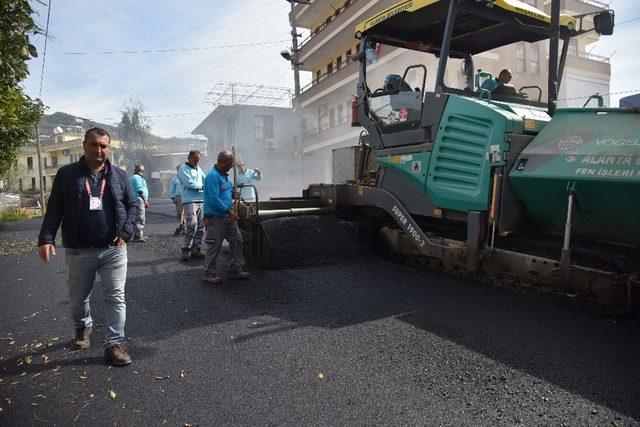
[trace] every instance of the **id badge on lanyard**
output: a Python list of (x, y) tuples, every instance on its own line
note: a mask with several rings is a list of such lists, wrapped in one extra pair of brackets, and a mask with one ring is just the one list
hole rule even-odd
[(89, 198), (89, 211), (99, 211), (103, 209), (102, 200), (105, 190), (106, 182), (106, 178), (103, 178), (101, 183), (100, 192), (99, 196), (93, 196), (89, 183), (89, 179), (85, 178), (85, 185)]

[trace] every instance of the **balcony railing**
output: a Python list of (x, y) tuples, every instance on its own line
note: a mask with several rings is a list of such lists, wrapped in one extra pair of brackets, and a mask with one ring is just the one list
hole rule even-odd
[(569, 50), (568, 55), (590, 60), (598, 62), (610, 64), (610, 59), (607, 57), (599, 55), (586, 52), (578, 51), (573, 50), (573, 51)]
[(309, 129), (303, 131), (302, 135), (304, 140), (308, 139), (310, 137), (327, 131), (331, 129), (336, 128), (343, 127), (348, 121), (347, 117), (341, 115), (338, 117), (336, 117), (333, 123), (325, 123), (320, 126)]
[(308, 42), (323, 31), (327, 26), (352, 5), (358, 1), (356, 0), (347, 0), (343, 5), (338, 8), (333, 8), (334, 12), (319, 26), (313, 29), (310, 33), (301, 43), (299, 47), (301, 48)]
[(609, 5), (606, 3), (602, 1), (596, 0), (579, 0), (580, 2), (605, 9), (609, 9)]
[(336, 73), (340, 70), (346, 67), (354, 61), (351, 56), (346, 56), (346, 60), (339, 63), (334, 62), (335, 68), (330, 72), (326, 72), (320, 75), (316, 75), (311, 82), (306, 85), (302, 87), (300, 92), (302, 93)]

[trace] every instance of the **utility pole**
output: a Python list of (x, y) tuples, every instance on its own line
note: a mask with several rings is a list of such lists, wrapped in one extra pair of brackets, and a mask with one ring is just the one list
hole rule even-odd
[(310, 0), (286, 0), (290, 3), (291, 9), (289, 17), (291, 27), (292, 43), (291, 62), (294, 73), (294, 93), (296, 101), (295, 104), (297, 104), (297, 101), (300, 94), (300, 87), (299, 66), (302, 65), (299, 60), (298, 38), (301, 35), (297, 33), (296, 14), (295, 7), (298, 3), (307, 5), (311, 4)]
[(40, 190), (40, 198), (41, 210), (43, 217), (45, 214), (45, 207), (44, 182), (44, 173), (40, 141), (39, 124), (36, 124), (36, 141), (38, 164), (38, 171)]

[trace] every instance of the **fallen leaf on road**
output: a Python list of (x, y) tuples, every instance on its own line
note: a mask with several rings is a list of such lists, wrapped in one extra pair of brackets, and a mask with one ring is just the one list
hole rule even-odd
[(30, 356), (25, 356), (24, 359), (23, 359), (26, 364), (31, 364), (32, 362), (32, 357)]
[(81, 376), (80, 374), (80, 379), (85, 380), (88, 378), (87, 373), (85, 370)]
[(42, 355), (43, 361), (44, 365), (45, 364), (49, 363), (50, 359), (47, 355)]
[(184, 378), (185, 376), (184, 370), (180, 370), (180, 378)]
[(42, 311), (38, 311), (22, 318), (21, 320), (26, 321), (34, 318), (41, 313), (42, 313)]
[(31, 406), (39, 406), (39, 404), (34, 402), (31, 402)]
[(35, 395), (34, 398), (39, 398), (46, 399), (46, 396), (43, 394), (37, 394), (39, 395)]
[(4, 410), (1, 406), (0, 408), (0, 412), (1, 414)]
[(11, 405), (12, 403), (12, 398), (8, 397), (7, 396), (4, 400), (6, 401), (8, 405)]
[(15, 340), (11, 337), (0, 337), (0, 340), (8, 341), (8, 343), (9, 345), (13, 345), (15, 342)]
[(23, 377), (27, 375), (27, 372), (24, 372), (20, 374), (20, 377)]
[(111, 399), (115, 399), (117, 395), (117, 394), (112, 390), (109, 391), (109, 396)]
[(170, 377), (170, 375), (156, 375), (155, 378), (156, 380), (160, 380), (169, 379)]
[(321, 372), (320, 371), (317, 375), (317, 378), (321, 380), (324, 379), (324, 374)]

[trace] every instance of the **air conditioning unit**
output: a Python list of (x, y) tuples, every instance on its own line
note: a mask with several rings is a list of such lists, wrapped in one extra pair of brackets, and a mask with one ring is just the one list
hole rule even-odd
[(274, 139), (265, 139), (265, 148), (268, 149), (276, 149), (278, 145), (276, 140)]
[(69, 150), (62, 150), (62, 156), (69, 156)]

